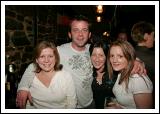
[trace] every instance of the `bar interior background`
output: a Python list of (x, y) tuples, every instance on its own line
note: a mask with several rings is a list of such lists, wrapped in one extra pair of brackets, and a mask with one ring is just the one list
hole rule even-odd
[[(155, 26), (155, 5), (103, 5), (103, 12), (99, 14), (96, 11), (97, 5), (62, 5), (64, 6), (58, 5), (6, 5), (5, 8), (5, 72), (7, 76), (7, 74), (9, 65), (13, 63), (15, 70), (14, 72), (17, 77), (15, 78), (19, 81), (29, 63), (33, 62), (32, 61), (32, 55), (35, 44), (41, 40), (48, 39), (56, 41), (56, 45), (60, 45), (64, 43), (69, 42), (69, 39), (67, 35), (68, 30), (68, 26), (70, 18), (77, 14), (81, 14), (87, 16), (91, 20), (92, 24), (92, 33), (95, 35), (102, 35), (106, 32), (110, 34), (106, 37), (113, 41), (118, 30), (123, 27), (130, 31), (133, 24), (139, 21), (146, 21), (150, 22)], [(97, 16), (101, 16), (102, 19), (100, 23), (96, 21)], [(11, 103), (7, 108), (15, 108), (15, 104)]]

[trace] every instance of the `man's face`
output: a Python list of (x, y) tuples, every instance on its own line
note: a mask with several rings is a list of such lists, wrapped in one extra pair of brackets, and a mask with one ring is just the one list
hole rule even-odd
[(128, 37), (127, 39), (127, 34), (125, 33), (119, 33), (118, 36), (118, 40), (127, 41)]
[(68, 33), (69, 36), (72, 40), (72, 45), (77, 48), (84, 48), (85, 45), (89, 38), (90, 38), (91, 34), (89, 31), (89, 24), (85, 21), (80, 21), (74, 20), (71, 25), (71, 32)]
[(150, 33), (151, 34), (145, 33), (144, 35), (145, 43), (147, 48), (152, 48), (154, 45), (154, 38), (155, 40), (154, 36), (154, 32)]

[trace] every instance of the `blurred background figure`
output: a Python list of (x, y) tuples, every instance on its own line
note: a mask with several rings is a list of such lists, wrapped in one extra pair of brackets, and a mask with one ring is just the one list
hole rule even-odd
[(127, 41), (131, 43), (133, 47), (134, 45), (134, 48), (136, 44), (135, 43), (131, 37), (130, 33), (129, 35), (130, 30), (125, 29), (127, 28), (122, 27), (118, 30), (116, 38), (118, 40)]
[(132, 28), (131, 33), (131, 34), (133, 41), (135, 41), (137, 44), (137, 46), (142, 46), (148, 48), (153, 48), (154, 46), (154, 40), (155, 40), (154, 36), (155, 32), (154, 25), (148, 22), (142, 21), (141, 22), (135, 23)]
[(127, 41), (128, 39), (128, 34), (126, 29), (124, 28), (123, 28), (119, 30), (117, 34), (117, 40)]
[[(154, 25), (148, 22), (143, 21), (139, 22), (138, 22), (134, 24), (131, 31), (131, 35), (134, 42), (135, 40), (136, 44), (135, 48), (137, 57), (141, 59), (145, 64), (146, 70), (147, 70), (147, 74), (150, 78), (153, 83), (153, 86), (155, 86), (155, 51), (153, 50), (154, 48), (154, 43), (155, 37), (154, 39), (155, 30)], [(155, 94), (154, 91), (153, 89), (153, 94)], [(154, 98), (154, 95), (153, 96)]]

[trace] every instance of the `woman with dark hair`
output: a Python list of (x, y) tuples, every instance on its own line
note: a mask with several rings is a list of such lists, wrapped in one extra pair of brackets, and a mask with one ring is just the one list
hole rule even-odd
[(112, 80), (110, 80), (108, 74), (107, 69), (107, 65), (106, 67), (107, 63), (106, 62), (108, 50), (108, 46), (107, 42), (105, 42), (101, 40), (102, 41), (98, 41), (92, 44), (91, 45), (89, 49), (91, 57), (91, 59), (93, 66), (93, 80), (92, 84), (93, 96), (95, 102), (95, 106), (97, 107), (94, 107), (98, 109), (102, 109), (104, 108), (105, 100), (106, 97), (114, 97), (112, 93), (112, 88), (114, 84), (114, 79)]

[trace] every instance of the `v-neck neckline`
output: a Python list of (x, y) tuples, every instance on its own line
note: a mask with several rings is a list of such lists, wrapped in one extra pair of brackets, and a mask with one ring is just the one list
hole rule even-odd
[(44, 87), (48, 89), (49, 87), (50, 89), (51, 84), (52, 84), (56, 77), (56, 71), (53, 75), (55, 76), (52, 76), (51, 80), (48, 86), (45, 85), (37, 76), (38, 75), (35, 76), (40, 84)]

